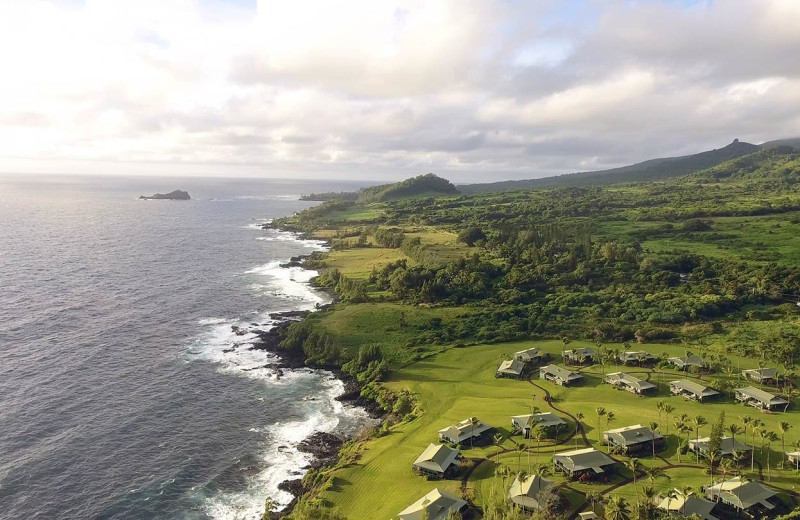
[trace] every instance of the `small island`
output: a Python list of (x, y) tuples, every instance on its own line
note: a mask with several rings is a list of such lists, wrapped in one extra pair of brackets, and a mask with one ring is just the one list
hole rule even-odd
[(188, 192), (180, 190), (176, 190), (165, 194), (157, 193), (151, 196), (147, 196), (141, 195), (138, 200), (190, 200), (190, 196)]

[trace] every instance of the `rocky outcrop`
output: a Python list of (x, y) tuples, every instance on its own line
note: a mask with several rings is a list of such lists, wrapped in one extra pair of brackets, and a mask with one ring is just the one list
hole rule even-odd
[(165, 194), (157, 193), (151, 196), (147, 196), (141, 195), (138, 200), (190, 200), (190, 196), (188, 192), (180, 190), (176, 190)]

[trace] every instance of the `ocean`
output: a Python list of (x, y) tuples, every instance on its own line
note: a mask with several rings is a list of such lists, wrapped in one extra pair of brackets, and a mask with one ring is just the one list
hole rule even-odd
[[(330, 373), (308, 369), (285, 370), (282, 377), (264, 365), (275, 359), (267, 352), (248, 349), (254, 334), (235, 335), (231, 326), (268, 328), (272, 312), (314, 308), (328, 299), (307, 284), (315, 272), (279, 266), (290, 258), (325, 248), (321, 243), (303, 240), (292, 234), (259, 227), (269, 219), (287, 215), (315, 204), (297, 200), (301, 192), (355, 190), (356, 184), (343, 182), (212, 179), (181, 179), (50, 176), (0, 177), (0, 519), (259, 519), (267, 495), (286, 505), (292, 497), (276, 488), (281, 481), (302, 475), (309, 456), (296, 450), (296, 444), (316, 430), (350, 434), (369, 421), (364, 412), (334, 399), (344, 388)], [(192, 201), (139, 201), (136, 197), (178, 189), (190, 191)]]

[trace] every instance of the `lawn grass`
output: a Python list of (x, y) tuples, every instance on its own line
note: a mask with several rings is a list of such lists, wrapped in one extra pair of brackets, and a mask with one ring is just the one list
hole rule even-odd
[(399, 249), (376, 247), (368, 247), (364, 248), (356, 248), (330, 252), (326, 255), (325, 264), (328, 268), (336, 268), (347, 277), (358, 280), (367, 280), (374, 269), (379, 270), (388, 264), (400, 260), (406, 260), (409, 266), (417, 265), (415, 261), (407, 256)]
[[(323, 492), (323, 498), (331, 502), (350, 520), (390, 518), (436, 486), (459, 495), (460, 481), (430, 482), (411, 473), (410, 465), (430, 442), (436, 442), (438, 430), (473, 415), (498, 429), (501, 434), (508, 435), (511, 415), (529, 413), (533, 405), (549, 412), (542, 388), (553, 396), (555, 405), (574, 416), (581, 411), (588, 439), (596, 444), (598, 423), (595, 409), (601, 406), (614, 413), (615, 419), (609, 424), (604, 418), (599, 423), (600, 430), (660, 420), (655, 402), (662, 399), (676, 408), (674, 414), (703, 415), (711, 425), (724, 409), (729, 424), (745, 414), (761, 419), (769, 430), (777, 431), (780, 420), (800, 425), (796, 402), (790, 412), (768, 414), (734, 403), (727, 396), (719, 401), (700, 404), (669, 395), (666, 382), (684, 377), (680, 372), (665, 369), (660, 376), (651, 374), (651, 382), (661, 381), (656, 397), (640, 397), (600, 383), (604, 372), (623, 370), (634, 373), (648, 370), (598, 365), (581, 369), (588, 381), (572, 388), (565, 388), (534, 378), (531, 382), (494, 378), (494, 371), (502, 357), (531, 346), (537, 346), (552, 353), (560, 361), (561, 341), (528, 341), (450, 349), (393, 372), (385, 386), (396, 391), (408, 389), (417, 394), (423, 414), (415, 420), (395, 426), (388, 435), (369, 441), (359, 463), (337, 471), (337, 489)], [(468, 483), (478, 505), (483, 504), (498, 482), (493, 473), (498, 463), (515, 470), (527, 469), (527, 455), (514, 451), (516, 438), (505, 439), (499, 447), (463, 447), (463, 456), (474, 460), (495, 459), (477, 465)], [(669, 467), (678, 463), (678, 439), (671, 435), (668, 447), (655, 460), (643, 453), (642, 464), (664, 466), (671, 480), (657, 480), (652, 485), (659, 490), (687, 485), (698, 488), (710, 479), (701, 468)], [(588, 484), (570, 483), (566, 498), (577, 508), (583, 493), (592, 490), (602, 491), (627, 476), (627, 470), (621, 468), (620, 475), (607, 484)], [(793, 471), (772, 469), (772, 484), (791, 491), (797, 487), (798, 478)], [(636, 347), (654, 353), (682, 354), (685, 348), (672, 345), (650, 344)], [(551, 440), (541, 443), (540, 453), (531, 457), (545, 463), (550, 463), (554, 446)], [(635, 495), (645, 482), (640, 481), (635, 488), (631, 482), (613, 491), (635, 501)], [(786, 435), (787, 447), (800, 438), (799, 427)], [(773, 467), (778, 464), (780, 448), (780, 441), (772, 446)], [(575, 439), (554, 447), (560, 451), (575, 449)], [(753, 360), (732, 359), (746, 368), (757, 365)], [(575, 341), (569, 347), (592, 346), (589, 342)], [(571, 431), (575, 423), (563, 413), (555, 412), (569, 422)], [(708, 436), (710, 425), (700, 430), (700, 436)], [(684, 455), (680, 464), (695, 464)], [(662, 432), (666, 433), (667, 420), (662, 416)], [(351, 323), (341, 330), (356, 331)], [(557, 475), (549, 478), (559, 481), (564, 479)], [(497, 456), (498, 450), (509, 450)]]

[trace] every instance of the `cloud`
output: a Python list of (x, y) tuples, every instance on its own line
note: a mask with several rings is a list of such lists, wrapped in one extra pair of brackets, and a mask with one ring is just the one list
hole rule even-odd
[(401, 178), (433, 170), (457, 181), (520, 178), (615, 166), (662, 155), (690, 153), (724, 145), (735, 137), (753, 142), (796, 135), (800, 117), (800, 62), (794, 57), (800, 45), (800, 4), (794, 0), (737, 0), (709, 2), (575, 0), (524, 2), (508, 0), (354, 0), (347, 2), (261, 0), (240, 5), (214, 0), (94, 0), (67, 4), (37, 0), (5, 0), (0, 26), (0, 97), (0, 171), (91, 172), (96, 171), (213, 173)]

